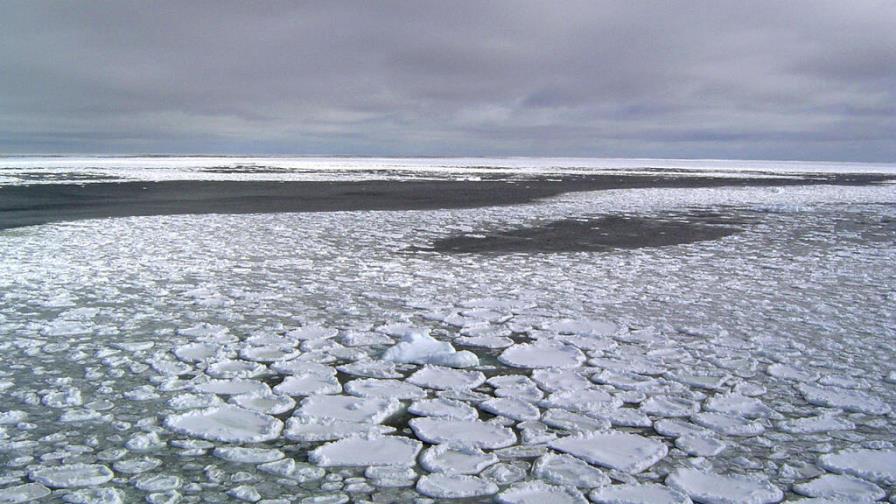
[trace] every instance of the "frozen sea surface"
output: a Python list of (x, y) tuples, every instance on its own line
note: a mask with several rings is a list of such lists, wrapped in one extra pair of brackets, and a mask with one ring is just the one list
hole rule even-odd
[[(216, 502), (273, 500), (279, 502), (411, 501), (421, 497), (508, 502), (739, 502), (775, 502), (785, 499), (893, 499), (896, 468), (896, 185), (622, 190), (572, 194), (528, 205), (463, 210), (135, 217), (54, 224), (0, 231), (0, 502), (16, 502), (43, 497), (71, 502)], [(625, 216), (687, 219), (689, 211), (734, 216), (740, 232), (719, 239), (674, 246), (559, 253), (456, 254), (425, 251), (430, 243), (453, 233), (488, 234), (565, 219)]]

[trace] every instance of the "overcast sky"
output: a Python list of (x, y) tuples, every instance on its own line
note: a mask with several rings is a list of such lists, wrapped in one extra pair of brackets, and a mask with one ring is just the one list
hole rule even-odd
[(1, 0), (0, 5), (0, 153), (228, 153), (387, 155), (539, 155), (896, 161), (896, 1), (563, 1), (249, 2), (71, 1)]

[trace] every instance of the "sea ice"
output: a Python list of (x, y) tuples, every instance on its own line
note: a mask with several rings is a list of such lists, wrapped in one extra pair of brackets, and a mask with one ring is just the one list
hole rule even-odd
[(412, 466), (422, 445), (419, 441), (403, 437), (389, 436), (373, 436), (371, 437), (351, 437), (329, 443), (317, 448), (309, 453), (308, 457), (311, 462), (323, 467), (336, 466), (370, 466), (374, 465), (397, 466)]
[(51, 488), (64, 488), (100, 485), (109, 481), (114, 477), (114, 473), (106, 465), (90, 464), (69, 464), (66, 465), (36, 468), (28, 473), (29, 478), (33, 481)]
[(261, 413), (272, 415), (278, 415), (291, 410), (295, 407), (295, 402), (291, 397), (283, 395), (267, 394), (244, 394), (242, 395), (232, 396), (228, 402), (244, 408)]
[(403, 363), (426, 364), (431, 364), (457, 368), (467, 368), (479, 365), (479, 360), (476, 355), (468, 351), (456, 351), (450, 343), (437, 340), (426, 334), (413, 332), (404, 335), (399, 343), (389, 348), (382, 356), (383, 360)]
[(849, 476), (833, 474), (825, 474), (811, 481), (794, 485), (793, 490), (797, 493), (810, 497), (823, 498), (834, 498), (852, 502), (860, 502), (877, 501), (886, 497), (886, 492), (878, 486), (870, 482)]
[(517, 442), (517, 438), (513, 431), (502, 426), (476, 420), (458, 420), (423, 417), (410, 420), (410, 425), (417, 437), (429, 443), (435, 444), (448, 443), (454, 446), (460, 446), (487, 449), (493, 449), (511, 446)]
[(431, 447), (425, 450), (420, 458), (420, 465), (429, 472), (448, 472), (460, 474), (478, 474), (489, 466), (498, 462), (498, 458), (492, 453), (487, 454), (476, 448), (459, 446), (455, 448), (448, 443)]
[(374, 398), (417, 399), (422, 398), (426, 396), (426, 391), (418, 386), (402, 381), (396, 380), (368, 378), (366, 379), (358, 379), (350, 381), (345, 384), (345, 391), (349, 394), (362, 397)]
[(649, 415), (663, 418), (688, 417), (700, 410), (700, 403), (683, 397), (673, 396), (661, 395), (650, 397), (640, 404), (640, 410)]
[(294, 441), (313, 442), (330, 441), (355, 436), (365, 436), (389, 434), (395, 431), (394, 427), (358, 422), (354, 422), (325, 419), (312, 419), (297, 417), (288, 419), (283, 433), (286, 438)]
[(855, 429), (855, 424), (846, 419), (833, 414), (827, 414), (812, 417), (808, 417), (783, 421), (779, 422), (776, 426), (782, 431), (797, 434), (801, 434), (820, 433), (843, 430), (851, 430)]
[(629, 473), (638, 473), (645, 470), (666, 456), (668, 450), (665, 444), (639, 435), (620, 432), (598, 432), (571, 436), (549, 442), (550, 447), (582, 459), (590, 463)]
[(548, 453), (540, 457), (535, 463), (532, 474), (543, 481), (563, 486), (573, 486), (581, 488), (593, 488), (611, 484), (610, 479), (600, 470), (579, 459), (569, 455)]
[(407, 382), (421, 387), (439, 390), (461, 390), (474, 388), (485, 382), (485, 377), (483, 373), (479, 371), (467, 371), (444, 367), (427, 365), (407, 378)]
[(730, 415), (722, 413), (706, 412), (700, 412), (691, 416), (691, 420), (698, 425), (708, 428), (720, 433), (731, 436), (739, 436), (746, 437), (759, 435), (765, 432), (765, 428), (759, 421), (753, 421), (737, 416)]
[(679, 468), (666, 478), (667, 484), (682, 491), (690, 496), (694, 501), (709, 504), (768, 504), (780, 502), (785, 497), (781, 490), (765, 480), (745, 476), (733, 475), (724, 475), (688, 468)]
[(238, 447), (228, 447), (220, 446), (215, 448), (212, 454), (217, 457), (231, 462), (253, 464), (258, 464), (270, 462), (284, 458), (285, 456), (283, 452), (277, 449)]
[(527, 402), (519, 399), (511, 398), (498, 398), (485, 401), (479, 404), (479, 408), (490, 413), (517, 421), (532, 420), (538, 419), (540, 415), (539, 409)]
[(235, 379), (231, 380), (212, 380), (194, 385), (194, 390), (201, 392), (224, 395), (259, 394), (270, 394), (271, 390), (268, 385), (259, 381), (247, 379)]
[(866, 392), (835, 387), (828, 387), (812, 385), (803, 383), (798, 386), (799, 391), (808, 402), (816, 405), (842, 409), (847, 411), (878, 415), (885, 415), (891, 411), (891, 407), (878, 397), (870, 395)]
[(613, 323), (605, 320), (591, 319), (593, 320), (581, 319), (577, 320), (567, 319), (551, 325), (549, 328), (561, 334), (572, 334), (597, 337), (610, 336), (617, 332), (619, 328)]
[(438, 499), (469, 498), (494, 494), (498, 492), (498, 486), (491, 481), (475, 476), (446, 473), (423, 475), (417, 482), (416, 488), (421, 494)]
[(307, 374), (299, 374), (288, 376), (279, 384), (272, 389), (274, 393), (293, 397), (302, 396), (307, 396), (319, 394), (339, 394), (342, 390), (342, 386), (336, 377), (332, 375), (323, 376), (315, 373), (309, 373)]
[(212, 441), (247, 443), (268, 441), (278, 437), (283, 427), (283, 422), (274, 417), (231, 405), (226, 405), (200, 410), (196, 410), (168, 416), (165, 420), (165, 426), (172, 431)]
[(331, 395), (318, 395), (305, 398), (294, 414), (297, 417), (324, 419), (351, 422), (379, 423), (395, 413), (400, 409), (400, 402), (393, 398), (367, 398)]
[(630, 484), (606, 486), (592, 491), (589, 496), (592, 501), (598, 504), (691, 504), (692, 500), (685, 494), (679, 490), (655, 483)]
[(836, 472), (850, 475), (885, 485), (896, 485), (896, 449), (885, 449), (881, 450), (867, 449), (849, 449), (835, 453), (825, 454), (820, 457), (820, 465), (826, 469)]
[(463, 420), (473, 420), (477, 419), (479, 415), (477, 410), (471, 406), (463, 402), (455, 400), (439, 397), (432, 399), (425, 399), (414, 401), (408, 408), (409, 413), (420, 416), (435, 417), (440, 417)]
[(51, 491), (44, 485), (37, 483), (27, 483), (0, 489), (0, 503), (8, 503), (10, 504), (36, 501), (50, 495)]
[(572, 368), (580, 366), (586, 359), (584, 354), (578, 349), (569, 345), (553, 343), (538, 343), (533, 344), (525, 343), (512, 346), (503, 351), (497, 359), (508, 366), (522, 368)]
[(540, 481), (530, 481), (513, 485), (508, 489), (497, 495), (496, 502), (503, 504), (540, 504), (544, 503), (559, 504), (587, 504), (587, 499), (577, 490), (571, 487), (566, 487), (550, 485)]

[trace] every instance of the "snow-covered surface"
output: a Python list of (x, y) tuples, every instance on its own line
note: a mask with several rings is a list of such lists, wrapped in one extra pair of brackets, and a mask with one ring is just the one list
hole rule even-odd
[(583, 158), (393, 158), (237, 157), (99, 157), (81, 156), (59, 157), (0, 157), (0, 184), (21, 184), (50, 183), (75, 175), (79, 183), (118, 180), (160, 181), (169, 180), (341, 180), (432, 178), (454, 178), (469, 179), (487, 175), (522, 176), (536, 174), (556, 175), (590, 173), (637, 173), (652, 169), (662, 169), (683, 174), (699, 173), (713, 175), (770, 173), (775, 174), (828, 173), (896, 173), (896, 165), (889, 163), (861, 163), (790, 161), (649, 159)]
[[(319, 498), (397, 502), (474, 495), (503, 502), (584, 502), (586, 493), (596, 502), (688, 502), (761, 502), (808, 497), (827, 499), (892, 498), (896, 482), (894, 317), (896, 185), (630, 190), (571, 194), (527, 205), (469, 210), (304, 214), (163, 216), (69, 222), (0, 232), (0, 352), (0, 501), (43, 497), (74, 502), (209, 501)], [(568, 218), (618, 214), (649, 217), (694, 211), (732, 215), (744, 232), (718, 240), (677, 246), (588, 253), (456, 255), (406, 251), (449, 233), (488, 232)], [(476, 359), (449, 363), (429, 359), (464, 352)], [(404, 342), (411, 348), (391, 353), (415, 358), (382, 359)]]

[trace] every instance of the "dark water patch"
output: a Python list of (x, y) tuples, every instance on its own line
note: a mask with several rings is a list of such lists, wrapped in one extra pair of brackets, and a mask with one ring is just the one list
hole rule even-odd
[(721, 218), (716, 215), (687, 214), (650, 217), (630, 216), (626, 215), (584, 219), (566, 219), (549, 222), (541, 225), (500, 231), (455, 235), (434, 241), (431, 248), (416, 249), (447, 253), (546, 253), (569, 252), (598, 252), (619, 249), (632, 249), (678, 245), (717, 239), (741, 232), (748, 221), (732, 217)]

